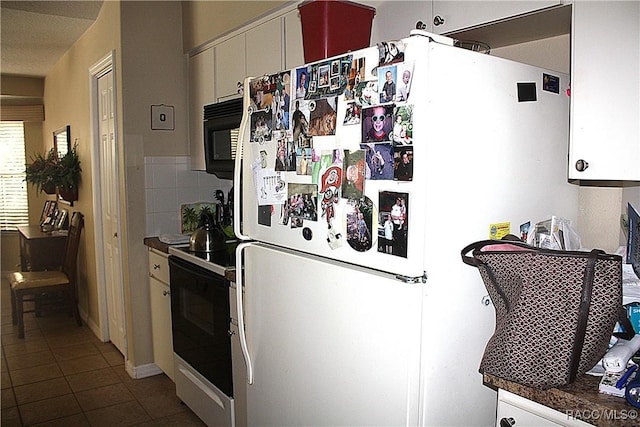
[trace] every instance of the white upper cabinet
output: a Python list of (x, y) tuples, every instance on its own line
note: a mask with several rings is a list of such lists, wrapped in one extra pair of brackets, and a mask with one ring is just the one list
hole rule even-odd
[(191, 170), (205, 170), (203, 127), (203, 106), (215, 102), (214, 89), (214, 48), (209, 48), (189, 58), (189, 130), (190, 144)]
[(215, 90), (215, 95), (218, 100), (238, 94), (238, 83), (243, 81), (246, 74), (245, 45), (245, 33), (243, 33), (215, 45), (215, 70), (214, 74)]
[(620, 1), (606, 2), (578, 0), (573, 3), (571, 86), (571, 136), (569, 154), (569, 178), (584, 180), (619, 180), (640, 181), (640, 1)]
[(208, 48), (189, 57), (189, 129), (191, 164), (191, 170), (205, 170), (203, 131), (203, 106), (212, 103), (238, 96), (239, 84), (244, 82), (245, 77), (272, 73), (302, 65), (304, 60), (301, 22), (297, 9), (268, 19), (258, 25), (253, 25), (231, 37), (217, 42), (212, 42)]
[(284, 39), (285, 43), (284, 48), (285, 69), (291, 69), (304, 64), (304, 55), (302, 31), (301, 19), (297, 10), (288, 13), (283, 17), (284, 21)]
[(561, 0), (509, 1), (466, 1), (434, 0), (432, 3), (432, 21), (427, 23), (427, 29), (437, 34), (446, 34), (463, 29), (492, 22), (519, 15), (532, 12), (551, 6), (559, 5)]
[(257, 76), (268, 73), (274, 73), (282, 70), (283, 66), (283, 38), (282, 19), (279, 17), (252, 28), (246, 32), (246, 76)]

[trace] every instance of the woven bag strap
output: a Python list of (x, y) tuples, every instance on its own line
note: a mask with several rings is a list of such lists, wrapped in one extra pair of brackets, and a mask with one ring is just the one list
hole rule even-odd
[(513, 247), (513, 248), (518, 247), (522, 250), (526, 250), (538, 252), (540, 248), (533, 247), (520, 240), (515, 236), (511, 235), (507, 235), (500, 240), (483, 240), (472, 243), (464, 247), (461, 251), (461, 258), (464, 263), (471, 266), (478, 267), (485, 264), (485, 262), (473, 256), (469, 256), (468, 254), (473, 251), (480, 250), (486, 247), (495, 246), (502, 246), (507, 244)]
[[(484, 269), (494, 289), (501, 298), (507, 312), (510, 312), (511, 308), (511, 304), (501, 285), (499, 283), (492, 268), (485, 262), (479, 259), (475, 256), (475, 251), (479, 251), (483, 248), (498, 245), (502, 246), (506, 243), (519, 247), (526, 250), (538, 251), (538, 249), (532, 247), (521, 241), (516, 236), (508, 235), (501, 240), (484, 240), (475, 242), (468, 245), (461, 250), (462, 261), (466, 264), (480, 269)], [(471, 256), (467, 255), (471, 252), (474, 252)]]
[(589, 254), (586, 268), (584, 272), (579, 311), (578, 323), (576, 329), (576, 333), (572, 352), (569, 376), (569, 383), (571, 383), (576, 379), (585, 338), (594, 280), (596, 262), (600, 254), (604, 254), (603, 250), (593, 249)]

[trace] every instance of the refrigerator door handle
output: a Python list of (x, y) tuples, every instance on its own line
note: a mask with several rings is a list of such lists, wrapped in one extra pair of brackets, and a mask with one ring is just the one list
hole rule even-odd
[(247, 344), (244, 321), (243, 298), (243, 277), (242, 266), (244, 265), (243, 260), (243, 252), (246, 247), (254, 245), (254, 243), (240, 243), (236, 249), (236, 265), (241, 267), (236, 269), (236, 290), (236, 302), (238, 325), (239, 338), (243, 356), (245, 360), (247, 371), (247, 384), (253, 384), (253, 367)]
[(244, 142), (247, 135), (247, 128), (250, 121), (250, 115), (248, 110), (250, 90), (250, 85), (251, 77), (247, 77), (244, 82), (243, 105), (244, 109), (239, 131), (234, 168), (233, 187), (234, 194), (233, 219), (235, 236), (241, 240), (250, 240), (250, 237), (242, 233), (242, 195), (241, 170)]

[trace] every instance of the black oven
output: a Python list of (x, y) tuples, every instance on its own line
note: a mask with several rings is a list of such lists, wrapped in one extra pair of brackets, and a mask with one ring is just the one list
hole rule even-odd
[(242, 119), (243, 111), (243, 98), (236, 98), (229, 100), (204, 106), (204, 144), (206, 172), (213, 174), (222, 179), (233, 179), (234, 162), (239, 133), (239, 127)]
[(230, 283), (223, 276), (171, 254), (169, 258), (170, 276), (172, 328), (174, 353), (207, 380), (227, 396), (233, 397), (232, 367), (231, 354), (229, 289)]

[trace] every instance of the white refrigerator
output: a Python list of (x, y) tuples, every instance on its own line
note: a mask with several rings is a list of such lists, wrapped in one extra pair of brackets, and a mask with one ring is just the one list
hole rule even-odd
[(478, 273), (461, 262), (460, 250), (472, 241), (526, 232), (526, 225), (555, 216), (576, 220), (578, 189), (566, 180), (569, 107), (567, 75), (453, 47), (451, 39), (413, 30), (410, 37), (245, 81), (244, 102), (246, 112), (241, 126), (235, 168), (234, 231), (243, 242), (237, 249), (238, 295), (239, 332), (247, 374), (247, 418), (249, 426), (494, 425), (496, 393), (484, 385), (478, 367), (485, 346), (494, 328), (494, 312)]

